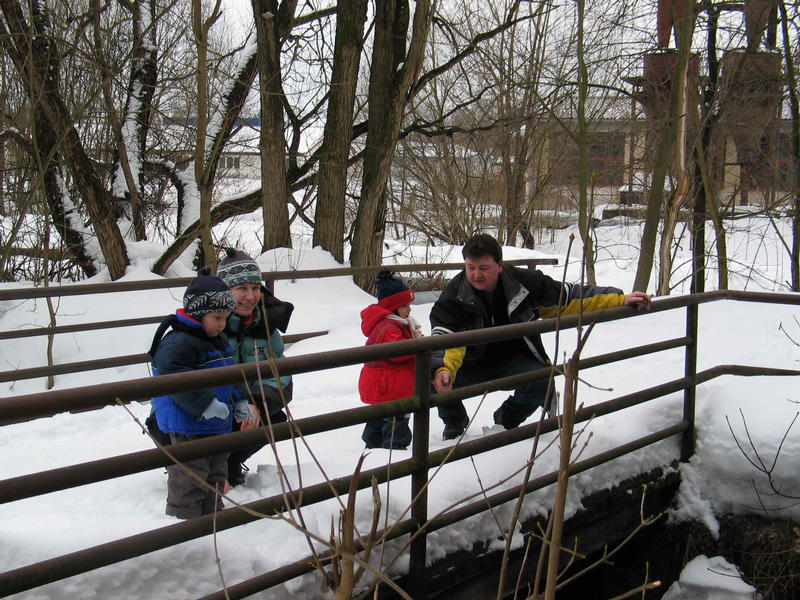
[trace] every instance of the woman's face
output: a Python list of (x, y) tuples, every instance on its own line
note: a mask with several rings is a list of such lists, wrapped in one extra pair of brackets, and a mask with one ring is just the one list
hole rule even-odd
[(259, 285), (251, 283), (243, 283), (235, 285), (231, 288), (234, 294), (237, 304), (235, 313), (239, 316), (247, 318), (251, 315), (261, 299), (261, 291)]

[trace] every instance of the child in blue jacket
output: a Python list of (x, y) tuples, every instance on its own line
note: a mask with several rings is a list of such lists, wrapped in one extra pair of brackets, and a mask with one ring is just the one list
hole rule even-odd
[[(163, 321), (156, 332), (150, 352), (154, 376), (233, 365), (232, 354), (224, 330), (227, 318), (237, 305), (232, 291), (220, 278), (210, 275), (208, 269), (202, 269), (187, 288), (183, 298), (183, 308)], [(238, 422), (252, 417), (247, 401), (239, 398), (230, 384), (209, 389), (175, 393), (153, 398), (152, 402), (159, 429), (170, 436), (171, 444), (231, 432), (233, 416)], [(227, 475), (227, 453), (183, 462), (184, 466), (208, 484), (210, 488), (203, 485), (177, 465), (167, 466), (168, 482), (166, 513), (182, 520), (212, 513), (224, 507), (216, 489), (221, 495)], [(165, 331), (171, 327), (171, 331), (164, 336)]]

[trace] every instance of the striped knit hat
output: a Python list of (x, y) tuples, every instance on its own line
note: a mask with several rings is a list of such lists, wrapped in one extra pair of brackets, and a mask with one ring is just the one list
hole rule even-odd
[(208, 268), (202, 268), (198, 273), (197, 277), (191, 281), (185, 292), (183, 299), (184, 312), (193, 318), (199, 320), (203, 315), (214, 312), (233, 312), (236, 308), (236, 301), (233, 293), (223, 280), (216, 276), (211, 275)]
[(261, 284), (261, 273), (258, 264), (250, 256), (243, 252), (232, 248), (226, 248), (226, 252), (227, 256), (218, 264), (217, 275), (230, 287), (244, 283)]

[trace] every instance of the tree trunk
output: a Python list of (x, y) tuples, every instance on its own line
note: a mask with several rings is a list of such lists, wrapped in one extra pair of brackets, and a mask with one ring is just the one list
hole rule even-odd
[(260, 157), (263, 206), (262, 211), (264, 227), (263, 251), (279, 247), (292, 247), (292, 242), (289, 230), (288, 215), (286, 173), (286, 158), (282, 99), (283, 95), (280, 61), (279, 25), (276, 16), (277, 8), (275, 0), (260, 0), (254, 4), (257, 35), (260, 88), (261, 121), (260, 140)]
[(707, 7), (707, 58), (709, 75), (703, 90), (702, 112), (700, 116), (700, 131), (699, 140), (694, 149), (694, 180), (693, 184), (694, 198), (691, 233), (692, 255), (692, 274), (690, 288), (690, 293), (701, 293), (705, 291), (705, 229), (708, 201), (717, 203), (718, 187), (711, 168), (709, 150), (712, 146), (712, 135), (716, 124), (717, 114), (714, 110), (714, 104), (717, 87), (719, 63), (717, 56), (716, 38), (717, 34), (719, 11), (712, 7)]
[(678, 74), (684, 72), (690, 56), (691, 48), (690, 40), (694, 25), (694, 3), (689, 0), (683, 0), (685, 5), (683, 14), (687, 16), (677, 22), (680, 41), (676, 67), (673, 75), (667, 117), (660, 137), (655, 159), (648, 196), (645, 224), (642, 236), (640, 253), (634, 283), (634, 290), (646, 291), (650, 281), (653, 265), (656, 240), (663, 201), (664, 182), (670, 162), (669, 158), (677, 133), (677, 126), (681, 108), (680, 97), (676, 89)]
[[(385, 189), (410, 87), (418, 77), (431, 20), (430, 0), (417, 0), (412, 35), (407, 54), (405, 50), (409, 16), (408, 0), (388, 0), (376, 3), (375, 31), (368, 96), (369, 118), (359, 208), (354, 225), (351, 259), (352, 266), (380, 265), (384, 233), (386, 205)], [(355, 279), (364, 289), (371, 284), (372, 276), (366, 275)]]
[(337, 23), (331, 88), (320, 158), (318, 177), (318, 192), (316, 205), (313, 244), (329, 251), (337, 261), (344, 262), (345, 203), (347, 176), (347, 164), (352, 136), (355, 96), (363, 39), (367, 5), (366, 0), (339, 0), (337, 7)]
[(86, 252), (84, 241), (80, 233), (74, 228), (68, 214), (74, 209), (66, 210), (62, 191), (63, 175), (61, 168), (56, 159), (56, 136), (37, 104), (34, 113), (34, 136), (37, 158), (37, 170), (41, 175), (41, 183), (50, 213), (52, 223), (62, 240), (66, 249), (73, 257), (86, 277), (93, 277), (97, 272), (94, 262)]
[(595, 262), (593, 243), (590, 226), (593, 208), (588, 201), (589, 171), (588, 150), (588, 127), (586, 119), (586, 100), (589, 88), (588, 72), (586, 67), (584, 51), (584, 0), (578, 0), (578, 32), (577, 36), (578, 52), (578, 135), (577, 139), (579, 154), (578, 177), (578, 205), (579, 230), (583, 246), (582, 260), (584, 268), (586, 282), (590, 285), (596, 285)]
[[(239, 116), (256, 75), (258, 65), (257, 56), (254, 52), (249, 59), (242, 65), (240, 71), (234, 75), (233, 83), (229, 91), (225, 94), (223, 105), (229, 107), (222, 117), (222, 125), (211, 138), (208, 148), (208, 167), (204, 176), (209, 183), (213, 183), (215, 172), (222, 150), (232, 134), (236, 120)], [(164, 275), (166, 271), (196, 238), (200, 230), (198, 221), (182, 230), (176, 239), (155, 262), (152, 269), (153, 273)], [(218, 206), (211, 211), (211, 228), (234, 214), (246, 214), (260, 207), (260, 193), (253, 193), (241, 198)], [(183, 193), (179, 187), (178, 203), (179, 207), (178, 224), (182, 222), (181, 208)]]
[(664, 213), (664, 219), (659, 252), (659, 278), (657, 290), (657, 295), (669, 295), (672, 269), (672, 246), (676, 224), (679, 219), (680, 211), (686, 201), (689, 189), (689, 178), (686, 154), (687, 135), (688, 131), (689, 97), (688, 70), (689, 60), (680, 65), (682, 70), (676, 69), (675, 83), (677, 87), (675, 91), (679, 98), (680, 108), (676, 126), (675, 161), (677, 184), (667, 203)]
[[(155, 6), (154, 0), (136, 0), (130, 7), (133, 34), (132, 67), (129, 79), (122, 123), (117, 122), (109, 84), (102, 87), (107, 100), (108, 111), (118, 140), (118, 148), (112, 173), (117, 174), (116, 164), (121, 165), (125, 178), (126, 188), (125, 199), (130, 207), (129, 215), (133, 225), (134, 238), (138, 241), (146, 239), (145, 217), (141, 198), (144, 187), (144, 177), (141, 158), (145, 156), (147, 135), (150, 129), (150, 122), (153, 111), (152, 101), (157, 81), (157, 52)], [(99, 7), (97, 7), (96, 48), (101, 49), (102, 38), (99, 26)], [(131, 157), (136, 157), (137, 169), (131, 167)]]
[(110, 195), (102, 186), (100, 179), (86, 153), (58, 92), (57, 88), (60, 57), (50, 32), (47, 17), (37, 2), (33, 4), (33, 28), (26, 23), (20, 5), (13, 0), (0, 0), (9, 35), (3, 42), (25, 84), (27, 94), (36, 110), (40, 110), (43, 119), (38, 125), (52, 128), (54, 139), (60, 141), (58, 150), (72, 174), (73, 180), (88, 212), (102, 254), (112, 279), (117, 279), (124, 275), (128, 260), (126, 249), (110, 205)]
[[(516, 229), (515, 225), (520, 219), (519, 208), (515, 201), (513, 189), (514, 187), (512, 161), (510, 155), (512, 151), (509, 147), (504, 147), (501, 156), (501, 179), (503, 186), (503, 193), (498, 203), (502, 212), (498, 221), (498, 229), (497, 238), (502, 244), (514, 246), (516, 238)], [(504, 128), (503, 139), (508, 140), (508, 128)]]
[(192, 0), (192, 15), (193, 31), (197, 53), (197, 96), (196, 137), (194, 157), (194, 173), (198, 188), (200, 207), (200, 228), (201, 246), (205, 264), (215, 273), (217, 260), (212, 237), (210, 213), (213, 188), (213, 179), (207, 177), (206, 154), (206, 137), (208, 126), (208, 95), (207, 48), (208, 36), (210, 28), (216, 18), (213, 13), (207, 20), (203, 19), (201, 0)]
[(513, 155), (508, 157), (507, 164), (504, 170), (506, 179), (506, 196), (505, 200), (506, 214), (506, 244), (513, 246), (517, 246), (519, 236), (524, 238), (523, 232), (530, 211), (526, 208), (525, 179), (529, 159), (528, 155), (529, 149), (527, 134), (518, 132), (511, 135), (510, 145)]
[(711, 212), (712, 220), (715, 232), (715, 244), (718, 266), (718, 289), (723, 290), (728, 289), (728, 271), (727, 252), (726, 233), (718, 205), (713, 205)]
[(781, 17), (783, 37), (784, 58), (786, 63), (785, 71), (787, 75), (792, 122), (791, 137), (791, 151), (793, 167), (790, 178), (793, 201), (791, 261), (791, 289), (796, 292), (800, 291), (800, 99), (798, 99), (798, 84), (791, 49), (785, 2), (781, 0), (779, 7)]

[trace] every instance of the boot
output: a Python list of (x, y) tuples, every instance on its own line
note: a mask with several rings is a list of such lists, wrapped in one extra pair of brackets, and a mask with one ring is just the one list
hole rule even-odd
[(501, 405), (493, 414), (494, 423), (500, 425), (507, 430), (515, 428), (519, 426), (521, 422), (514, 420), (510, 419), (506, 413), (503, 409), (503, 405)]
[(445, 422), (445, 426), (443, 432), (442, 439), (447, 440), (459, 438), (464, 432), (468, 424), (468, 421), (457, 420), (455, 421)]
[(230, 464), (229, 462), (228, 469), (228, 482), (231, 488), (235, 487), (244, 483), (245, 479), (244, 471), (250, 470), (244, 465), (240, 463)]

